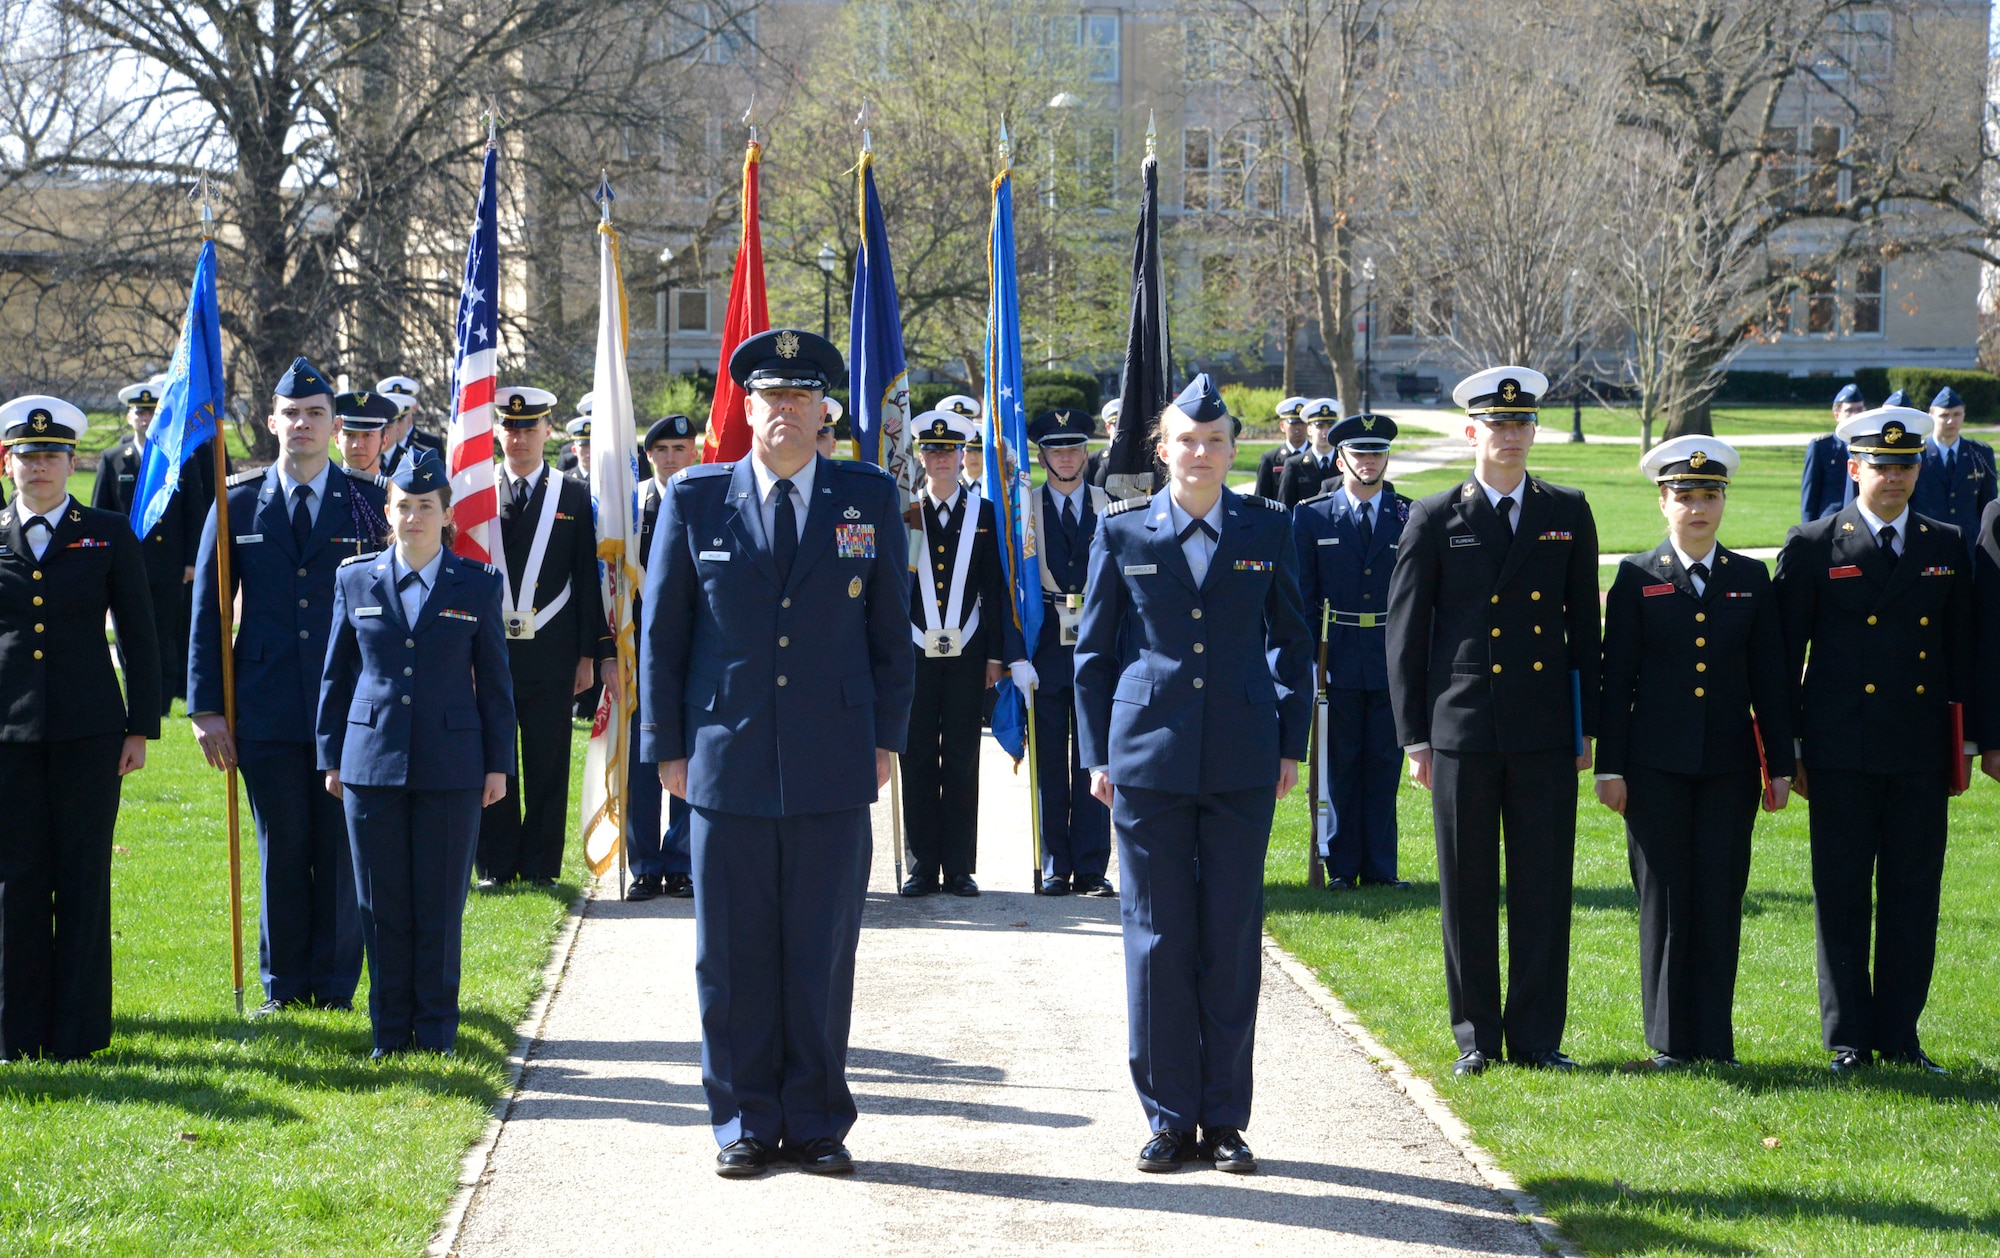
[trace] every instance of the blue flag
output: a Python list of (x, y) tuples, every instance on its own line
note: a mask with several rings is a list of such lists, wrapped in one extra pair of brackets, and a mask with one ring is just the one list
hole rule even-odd
[(848, 363), (850, 372), (849, 417), (860, 460), (881, 466), (897, 480), (907, 503), (921, 480), (921, 467), (911, 456), (908, 428), (908, 389), (897, 292), (882, 210), (872, 171), (872, 153), (864, 149), (859, 162), (860, 240), (852, 296)]
[[(985, 495), (994, 502), (999, 523), (1000, 549), (1013, 607), (994, 610), (1013, 615), (1030, 652), (1038, 638), (1043, 612), (1038, 543), (1035, 533), (1027, 439), (1010, 170), (1005, 168), (993, 182), (989, 263), (990, 301), (984, 353)], [(1002, 681), (990, 725), (994, 737), (1017, 763), (1025, 753), (1027, 706), (1015, 686)]]
[(179, 487), (184, 467), (216, 433), (224, 405), (223, 360), (215, 282), (215, 249), (213, 241), (205, 241), (199, 254), (182, 332), (144, 446), (142, 462), (131, 500), (130, 519), (135, 534), (143, 540), (164, 515)]

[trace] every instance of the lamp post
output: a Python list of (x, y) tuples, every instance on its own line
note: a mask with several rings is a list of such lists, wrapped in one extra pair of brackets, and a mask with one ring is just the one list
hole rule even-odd
[(658, 257), (659, 268), (656, 289), (656, 322), (661, 335), (661, 369), (664, 374), (670, 372), (670, 343), (672, 319), (670, 269), (676, 257), (670, 246), (663, 246)]
[(1362, 388), (1361, 408), (1363, 413), (1372, 412), (1372, 317), (1373, 291), (1376, 273), (1374, 260), (1370, 257), (1364, 259), (1361, 266), (1362, 276), (1366, 285), (1364, 304), (1363, 334), (1364, 338), (1364, 360), (1361, 384)]
[(1573, 416), (1570, 442), (1582, 444), (1585, 440), (1581, 417), (1581, 402), (1582, 390), (1580, 372), (1580, 357), (1581, 349), (1580, 340), (1573, 340), (1573, 366), (1570, 385), (1572, 393)]
[(823, 242), (816, 256), (818, 265), (823, 274), (823, 304), (822, 337), (830, 341), (830, 303), (831, 281), (839, 257), (831, 244)]

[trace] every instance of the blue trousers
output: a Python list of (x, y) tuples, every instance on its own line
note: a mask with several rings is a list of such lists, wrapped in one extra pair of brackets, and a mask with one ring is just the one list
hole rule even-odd
[(238, 745), (239, 764), (251, 806), (260, 861), (259, 967), (267, 999), (285, 1001), (311, 997), (324, 1001), (351, 1001), (363, 964), (363, 929), (356, 902), (356, 885), (347, 824), (340, 801), (326, 793), (313, 742), (241, 741)]
[(1328, 688), (1325, 771), (1336, 822), (1325, 852), (1327, 877), (1389, 882), (1396, 879), (1398, 842), (1396, 804), (1402, 761), (1388, 691)]
[(1264, 865), (1275, 804), (1272, 786), (1202, 796), (1119, 786), (1112, 809), (1121, 865), (1121, 910), (1126, 961), (1131, 1075), (1152, 1129), (1191, 1132), (1200, 1127), (1248, 1127), (1250, 1114), (1255, 1021), (1261, 981), (1261, 929)]
[(657, 763), (641, 762), (636, 755), (640, 734), (636, 707), (630, 725), (630, 745), (635, 753), (628, 761), (628, 822), (626, 840), (628, 866), (633, 875), (644, 876), (691, 873), (689, 807), (683, 798), (669, 796), (667, 823), (663, 836), (661, 821), (661, 787)]
[(1111, 848), (1109, 811), (1090, 793), (1089, 774), (1081, 762), (1075, 734), (1076, 712), (1070, 689), (1051, 692), (1037, 691), (1034, 713), (1043, 852), (1042, 877), (1103, 878), (1108, 868)]
[(458, 1025), (463, 912), (479, 834), (481, 793), (478, 789), (422, 790), (344, 785), (345, 812), (351, 836), (362, 929), (367, 945), (370, 980), (369, 1010), (376, 1049), (451, 1049)]
[(703, 1083), (717, 1145), (752, 1136), (771, 1145), (846, 1135), (857, 1113), (844, 1076), (851, 1015), (855, 956), (872, 848), (869, 809), (858, 808), (772, 819), (693, 808), (691, 830), (697, 932), (696, 979), (703, 1034)]

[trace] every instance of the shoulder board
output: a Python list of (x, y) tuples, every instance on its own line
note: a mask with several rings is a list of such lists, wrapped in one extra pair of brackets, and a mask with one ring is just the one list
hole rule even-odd
[(734, 466), (733, 462), (693, 464), (676, 472), (673, 480), (691, 480), (707, 478), (732, 473)]
[(499, 576), (499, 569), (487, 562), (464, 556), (457, 556), (456, 559), (466, 567), (481, 571), (491, 576)]
[(1111, 505), (1104, 513), (1107, 517), (1114, 516), (1131, 511), (1143, 509), (1150, 504), (1150, 496), (1142, 496), (1123, 499)]
[(378, 557), (382, 552), (376, 551), (345, 557), (341, 561), (338, 567), (342, 568), (371, 561)]
[(1278, 501), (1254, 494), (1238, 495), (1244, 503), (1261, 507), (1268, 510), (1282, 514), (1287, 514), (1291, 510)]
[[(1301, 506), (1317, 502), (1332, 497), (1341, 486), (1337, 484), (1331, 488), (1324, 489), (1319, 493), (1301, 501)], [(1259, 498), (1254, 495), (1243, 495), (1247, 499), (1255, 499), (1267, 505), (1271, 505), (1271, 500)]]
[(390, 477), (380, 472), (372, 473), (370, 478), (372, 482), (379, 487), (385, 489), (391, 487), (393, 483)]
[(867, 476), (872, 478), (889, 476), (885, 470), (873, 464), (860, 460), (830, 459), (826, 461), (836, 469), (844, 473)]
[(268, 468), (256, 468), (233, 474), (227, 479), (226, 484), (232, 488), (261, 481), (266, 475)]

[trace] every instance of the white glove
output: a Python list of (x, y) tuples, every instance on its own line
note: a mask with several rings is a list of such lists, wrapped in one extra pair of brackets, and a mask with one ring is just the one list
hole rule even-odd
[(1023, 659), (1010, 665), (1009, 670), (1013, 683), (1021, 693), (1024, 701), (1028, 701), (1031, 696), (1030, 692), (1039, 684), (1039, 677), (1031, 661)]

